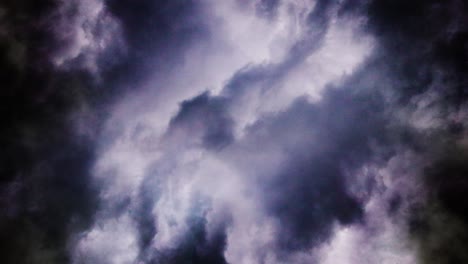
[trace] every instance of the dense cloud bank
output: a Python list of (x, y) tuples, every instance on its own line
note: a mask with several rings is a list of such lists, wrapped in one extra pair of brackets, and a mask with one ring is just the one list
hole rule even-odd
[(135, 1), (72, 0), (66, 1), (7, 1), (0, 4), (0, 63), (2, 87), (0, 145), (0, 246), (2, 263), (326, 263), (463, 263), (468, 262), (468, 223), (466, 197), (468, 186), (468, 110), (467, 97), (468, 41), (467, 6), (463, 1), (385, 1), (265, 0)]

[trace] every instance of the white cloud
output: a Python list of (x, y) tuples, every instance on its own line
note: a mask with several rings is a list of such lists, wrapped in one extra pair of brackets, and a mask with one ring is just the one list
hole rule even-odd
[(92, 263), (127, 264), (132, 264), (137, 256), (138, 250), (136, 232), (131, 219), (127, 216), (116, 218), (114, 218), (103, 223), (99, 221), (96, 224), (90, 231), (83, 235), (75, 249), (74, 256), (74, 263)]

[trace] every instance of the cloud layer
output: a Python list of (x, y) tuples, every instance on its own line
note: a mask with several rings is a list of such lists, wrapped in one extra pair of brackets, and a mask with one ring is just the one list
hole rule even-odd
[(0, 166), (0, 231), (2, 258), (4, 263), (232, 263), (462, 263), (467, 261), (468, 223), (464, 198), (467, 188), (467, 95), (465, 74), (467, 65), (465, 4), (461, 1), (324, 1), (290, 0), (113, 1), (86, 0), (27, 3), (23, 1), (0, 4), (1, 71), (5, 73), (3, 94)]

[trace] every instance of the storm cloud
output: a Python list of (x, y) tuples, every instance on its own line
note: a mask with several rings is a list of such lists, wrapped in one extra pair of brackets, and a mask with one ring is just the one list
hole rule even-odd
[(2, 74), (0, 153), (0, 243), (2, 263), (139, 263), (325, 263), (467, 263), (468, 223), (466, 200), (468, 164), (467, 41), (466, 4), (462, 1), (325, 1), (272, 0), (128, 1), (66, 1), (10, 1), (0, 4), (0, 67)]

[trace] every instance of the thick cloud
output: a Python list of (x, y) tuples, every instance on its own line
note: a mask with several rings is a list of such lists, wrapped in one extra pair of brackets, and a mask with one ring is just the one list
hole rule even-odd
[[(462, 14), (467, 6), (459, 1), (442, 2), (438, 1), (414, 1), (410, 3), (402, 1), (374, 1), (369, 6), (369, 29), (379, 37), (381, 46), (380, 59), (386, 62), (394, 79), (398, 81), (393, 89), (397, 97), (397, 108), (404, 109), (404, 113), (409, 114), (409, 118), (404, 118), (413, 131), (414, 136), (406, 139), (410, 146), (415, 147), (426, 163), (417, 174), (427, 193), (427, 203), (423, 206), (419, 205), (410, 219), (410, 230), (418, 230), (413, 233), (417, 239), (420, 246), (421, 263), (446, 263), (466, 261), (466, 255), (461, 248), (466, 246), (466, 221), (459, 198), (466, 190), (464, 182), (465, 173), (460, 161), (465, 159), (466, 145), (465, 117), (466, 113), (466, 77), (464, 73), (467, 53), (466, 48), (466, 22)], [(440, 222), (447, 221), (446, 226)]]
[(466, 5), (461, 1), (298, 1), (294, 0), (112, 1), (89, 0), (83, 1), (11, 1), (0, 4), (0, 69), (2, 74), (0, 153), (0, 230), (2, 263), (416, 263), (467, 263), (468, 221), (464, 200), (467, 187), (467, 91), (466, 87), (467, 49)]
[[(72, 234), (87, 229), (92, 223), (94, 212), (98, 205), (95, 185), (91, 181), (89, 171), (94, 161), (95, 153), (93, 136), (99, 128), (100, 113), (93, 113), (97, 103), (103, 99), (97, 92), (96, 86), (90, 73), (86, 71), (69, 71), (54, 63), (57, 50), (49, 50), (48, 47), (64, 47), (61, 54), (69, 59), (69, 52), (76, 43), (72, 39), (64, 46), (57, 39), (62, 32), (55, 32), (50, 26), (50, 18), (64, 7), (61, 2), (47, 1), (38, 1), (31, 3), (24, 1), (7, 1), (0, 4), (2, 24), (0, 38), (1, 45), (0, 62), (2, 89), (0, 116), (2, 124), (0, 139), (2, 150), (0, 157), (0, 202), (1, 206), (0, 221), (2, 263), (65, 263), (70, 261), (69, 248)], [(56, 21), (56, 25), (69, 23), (65, 21)], [(87, 131), (86, 127), (93, 127), (92, 131)], [(69, 26), (74, 30), (74, 26), (72, 22)]]
[[(255, 138), (256, 131), (267, 131), (271, 136), (270, 142), (278, 144), (286, 157), (284, 161), (285, 166), (258, 188), (264, 188), (267, 209), (279, 222), (280, 230), (278, 234), (281, 249), (292, 250), (302, 249), (327, 241), (335, 222), (346, 225), (359, 220), (362, 215), (362, 206), (358, 200), (350, 194), (346, 186), (346, 173), (355, 170), (365, 161), (369, 160), (371, 142), (377, 140), (380, 135), (373, 129), (381, 127), (377, 119), (378, 109), (372, 114), (366, 113), (372, 106), (367, 104), (365, 109), (355, 105), (359, 101), (340, 91), (335, 94), (322, 98), (326, 103), (316, 106), (303, 101), (298, 102), (285, 112), (275, 117), (271, 120), (262, 120), (251, 128)], [(288, 127), (288, 133), (283, 135), (279, 127)], [(341, 102), (346, 108), (333, 108)], [(258, 140), (251, 140), (253, 145)], [(259, 149), (263, 149), (260, 144)]]
[[(67, 1), (59, 4), (56, 10), (44, 18), (43, 23), (49, 28), (54, 39), (52, 45), (48, 49), (51, 57), (54, 64), (60, 67), (75, 67), (84, 68), (92, 72), (96, 73), (110, 67), (113, 64), (117, 63), (116, 59), (125, 49), (121, 34), (120, 24), (108, 11), (103, 1), (97, 0), (91, 0), (89, 1)], [(108, 59), (111, 55), (114, 59)], [(103, 57), (107, 54), (107, 58)]]
[(189, 101), (182, 102), (180, 112), (171, 121), (169, 130), (168, 131), (168, 137), (174, 137), (179, 141), (187, 139), (190, 141), (194, 141), (201, 140), (200, 144), (207, 148), (220, 148), (230, 143), (233, 139), (233, 121), (228, 115), (226, 107), (226, 102), (223, 98), (211, 97), (207, 91)]
[(154, 75), (165, 76), (172, 67), (179, 64), (189, 46), (208, 34), (203, 17), (202, 3), (198, 1), (178, 1), (160, 0), (156, 1), (144, 0), (134, 1), (126, 0), (122, 1), (116, 0), (111, 0), (107, 2), (109, 11), (119, 22), (122, 28), (124, 40), (127, 46), (125, 57), (117, 66), (109, 70), (105, 75), (110, 84), (123, 89), (130, 89), (134, 90)]
[[(217, 227), (209, 233), (207, 231), (207, 223), (205, 215), (200, 215), (196, 211), (188, 220), (190, 230), (185, 234), (181, 243), (173, 249), (160, 252), (156, 251), (152, 252), (145, 262), (150, 263), (192, 263), (196, 264), (200, 263), (219, 264), (225, 264), (227, 263), (224, 257), (224, 252), (226, 245), (226, 235), (225, 224)], [(200, 210), (195, 203), (195, 208), (191, 208), (195, 211)]]
[[(164, 158), (166, 165), (174, 162), (179, 165), (170, 165), (172, 178), (186, 177), (172, 171), (185, 167), (180, 161), (182, 154), (192, 148), (221, 151), (222, 159), (243, 171), (240, 181), (245, 181), (251, 190), (256, 190), (256, 198), (263, 203), (260, 209), (266, 213), (265, 217), (272, 219), (278, 238), (261, 243), (276, 243), (275, 249), (265, 248), (261, 250), (275, 259), (289, 258), (289, 254), (309, 249), (326, 241), (330, 238), (335, 223), (346, 225), (355, 222), (361, 218), (362, 210), (360, 203), (346, 188), (346, 170), (356, 170), (370, 155), (370, 142), (378, 137), (377, 129), (382, 126), (377, 116), (381, 112), (378, 103), (367, 99), (363, 107), (359, 106), (359, 98), (347, 98), (347, 90), (341, 89), (324, 95), (323, 104), (317, 105), (308, 103), (306, 97), (279, 114), (271, 114), (270, 118), (261, 118), (246, 129), (245, 135), (236, 142), (233, 133), (233, 121), (239, 119), (236, 115), (237, 109), (249, 104), (249, 93), (265, 91), (283, 79), (296, 67), (303, 63), (300, 58), (318, 49), (324, 35), (323, 31), (312, 38), (301, 39), (291, 47), (291, 52), (282, 63), (244, 68), (234, 75), (226, 85), (221, 96), (214, 96), (204, 93), (182, 103), (176, 116), (171, 119), (168, 130), (162, 141), (163, 146), (172, 158)], [(256, 156), (285, 156), (280, 162), (289, 165), (265, 164), (255, 163)], [(257, 177), (268, 170), (277, 172), (252, 181), (245, 177)], [(158, 207), (158, 201), (150, 203), (155, 209), (160, 208), (159, 214), (165, 214), (165, 208)], [(316, 140), (327, 134), (327, 140), (316, 146)], [(150, 231), (157, 238), (163, 232), (176, 232), (157, 230)], [(366, 116), (362, 123), (356, 123), (353, 118), (359, 116)], [(230, 241), (227, 248), (243, 243), (238, 241)], [(284, 126), (288, 127), (288, 133), (283, 136), (281, 131)], [(346, 108), (334, 109), (337, 104), (346, 105)], [(149, 223), (162, 228), (161, 224), (150, 220)], [(146, 224), (139, 232), (143, 233), (148, 230)], [(165, 195), (165, 188), (156, 188)], [(236, 202), (232, 198), (228, 198), (227, 203)], [(265, 257), (253, 256), (258, 261)], [(184, 184), (178, 183), (179, 188), (184, 189)], [(194, 192), (202, 186), (193, 186)], [(202, 177), (200, 184), (207, 184)], [(326, 199), (327, 203), (322, 203), (319, 199)], [(199, 164), (192, 168), (198, 171)], [(326, 26), (323, 22), (319, 22), (319, 26)], [(151, 173), (148, 177), (158, 177)], [(230, 214), (238, 214), (235, 210)], [(249, 173), (248, 168), (254, 169)]]

